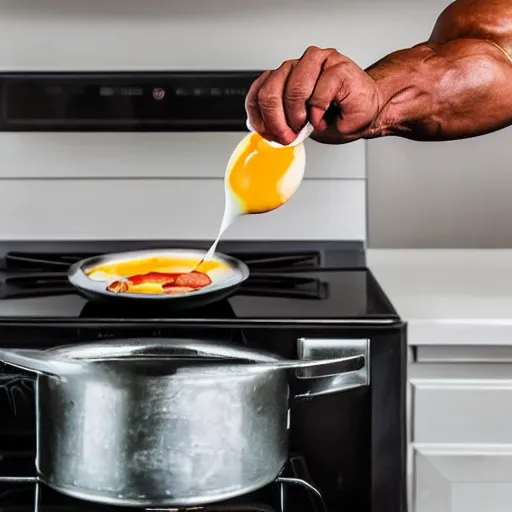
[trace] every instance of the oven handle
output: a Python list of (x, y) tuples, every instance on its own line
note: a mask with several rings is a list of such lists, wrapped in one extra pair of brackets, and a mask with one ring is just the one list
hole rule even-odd
[(320, 366), (297, 369), (292, 383), (293, 395), (296, 400), (307, 400), (317, 396), (326, 395), (370, 385), (370, 339), (316, 338), (298, 338), (297, 343), (298, 358), (303, 361), (315, 361), (331, 359), (352, 358), (359, 357), (364, 358), (364, 365), (356, 370), (342, 373), (334, 371), (332, 366)]

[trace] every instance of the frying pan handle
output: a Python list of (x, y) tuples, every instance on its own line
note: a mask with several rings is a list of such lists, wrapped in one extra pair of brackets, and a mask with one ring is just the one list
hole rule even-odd
[(365, 339), (356, 340), (352, 339), (322, 339), (302, 338), (297, 341), (297, 348), (300, 361), (295, 370), (291, 383), (292, 392), (295, 400), (307, 400), (317, 396), (332, 394), (369, 385), (370, 375), (369, 340)]

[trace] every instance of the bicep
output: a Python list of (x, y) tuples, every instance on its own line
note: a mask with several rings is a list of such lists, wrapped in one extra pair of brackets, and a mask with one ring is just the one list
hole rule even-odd
[(497, 45), (512, 58), (512, 0), (457, 0), (448, 6), (439, 17), (429, 39), (429, 43), (442, 44), (459, 39), (479, 39), (492, 42)]

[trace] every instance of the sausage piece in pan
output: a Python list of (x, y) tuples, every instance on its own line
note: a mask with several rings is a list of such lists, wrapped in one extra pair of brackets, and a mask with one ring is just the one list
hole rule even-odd
[(163, 289), (165, 294), (168, 295), (177, 295), (191, 292), (196, 291), (196, 288), (183, 286), (169, 285), (163, 285)]
[(160, 273), (156, 272), (140, 275), (131, 276), (125, 279), (113, 282), (107, 286), (107, 290), (116, 293), (148, 293), (148, 287), (158, 287), (154, 292), (150, 289), (149, 293), (159, 293), (170, 295), (175, 295), (192, 292), (202, 288), (212, 283), (211, 277), (201, 272), (194, 271), (185, 273)]
[(192, 272), (180, 274), (176, 276), (175, 283), (176, 286), (180, 286), (196, 288), (202, 288), (212, 283), (211, 279), (208, 275), (201, 272), (196, 271), (192, 271)]
[(152, 272), (147, 274), (131, 276), (132, 277), (127, 278), (127, 281), (130, 285), (137, 286), (144, 284), (151, 284), (149, 283), (161, 284), (174, 283), (180, 275), (179, 273), (166, 273)]
[(107, 290), (115, 293), (128, 292), (129, 290), (129, 286), (127, 282), (123, 281), (114, 281), (107, 286)]

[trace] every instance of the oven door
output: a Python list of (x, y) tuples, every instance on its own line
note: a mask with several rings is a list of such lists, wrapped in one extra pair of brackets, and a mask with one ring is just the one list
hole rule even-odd
[[(154, 337), (185, 337), (237, 344), (269, 351), (285, 358), (320, 359), (345, 356), (366, 346), (369, 373), (355, 372), (351, 389), (324, 395), (325, 384), (336, 385), (336, 376), (326, 375), (315, 397), (291, 401), (289, 428), (290, 454), (302, 463), (293, 465), (292, 477), (306, 480), (319, 490), (329, 510), (357, 510), (361, 512), (405, 511), (405, 414), (406, 354), (405, 327), (400, 324), (375, 326), (365, 325), (325, 325), (321, 326), (242, 324), (235, 326), (196, 323), (187, 325), (165, 324), (158, 327), (143, 325), (104, 325), (100, 327), (84, 324), (82, 328), (70, 327), (40, 326), (36, 329), (14, 327), (19, 346), (43, 349), (70, 343), (86, 343), (101, 338)], [(36, 451), (34, 383), (33, 376), (0, 364), (0, 477), (17, 476), (30, 478), (35, 476), (34, 460)], [(300, 378), (316, 376), (303, 373), (295, 382), (300, 387)], [(4, 332), (3, 339), (13, 339), (13, 333)], [(340, 389), (348, 386), (338, 381)]]

